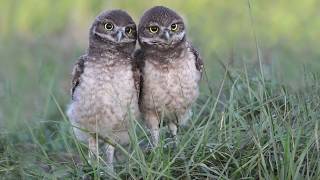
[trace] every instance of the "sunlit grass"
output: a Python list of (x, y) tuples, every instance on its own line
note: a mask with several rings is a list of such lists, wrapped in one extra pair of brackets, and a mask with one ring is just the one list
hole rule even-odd
[[(162, 129), (162, 145), (155, 149), (147, 152), (140, 147), (141, 142), (148, 142), (148, 134), (140, 123), (134, 120), (130, 131), (131, 143), (129, 147), (118, 147), (118, 154), (121, 154), (121, 161), (115, 164), (116, 173), (109, 175), (103, 162), (94, 167), (87, 164), (87, 146), (76, 140), (70, 130), (71, 126), (64, 113), (68, 97), (67, 89), (58, 89), (64, 86), (61, 76), (67, 76), (69, 69), (58, 63), (52, 63), (50, 69), (54, 69), (50, 74), (40, 68), (47, 68), (43, 62), (24, 59), (38, 68), (34, 68), (42, 80), (31, 82), (35, 86), (23, 93), (18, 90), (24, 88), (24, 83), (1, 81), (4, 91), (1, 103), (4, 125), (1, 129), (0, 138), (0, 173), (4, 179), (35, 178), (74, 178), (91, 177), (96, 179), (100, 177), (112, 177), (120, 179), (130, 178), (137, 179), (173, 179), (178, 178), (201, 179), (205, 178), (218, 179), (237, 179), (241, 178), (254, 179), (316, 179), (320, 177), (320, 150), (319, 143), (320, 93), (319, 74), (304, 72), (299, 88), (291, 89), (288, 85), (274, 79), (263, 82), (260, 75), (245, 68), (228, 68), (221, 81), (215, 83), (213, 94), (209, 94), (207, 90), (207, 82), (203, 81), (203, 92), (194, 108), (194, 113), (187, 127), (182, 128), (178, 134), (180, 142), (176, 148), (167, 145), (166, 129)], [(15, 72), (16, 77), (3, 76), (10, 80), (27, 79), (28, 75), (27, 71)], [(40, 101), (38, 105), (25, 96), (31, 96), (33, 100)], [(57, 55), (51, 56), (52, 59), (61, 58)], [(69, 56), (75, 56), (76, 49)]]
[[(195, 44), (199, 46), (205, 60), (207, 73), (201, 84), (201, 94), (193, 109), (193, 115), (186, 127), (182, 127), (178, 133), (179, 143), (176, 148), (169, 144), (166, 127), (162, 128), (160, 146), (153, 150), (147, 150), (140, 146), (150, 141), (148, 133), (140, 121), (132, 120), (130, 131), (131, 145), (124, 147), (117, 145), (117, 160), (114, 174), (108, 171), (103, 161), (92, 165), (88, 163), (87, 145), (77, 141), (72, 133), (70, 124), (64, 113), (69, 99), (69, 84), (72, 65), (84, 51), (83, 44), (79, 44), (88, 28), (83, 29), (96, 14), (104, 8), (104, 1), (97, 0), (93, 4), (81, 0), (74, 8), (72, 3), (56, 3), (53, 7), (51, 3), (43, 2), (30, 13), (33, 3), (24, 2), (24, 8), (19, 8), (15, 1), (1, 2), (6, 8), (0, 21), (9, 25), (1, 27), (0, 60), (0, 179), (80, 179), (84, 178), (129, 179), (299, 179), (320, 179), (320, 74), (316, 73), (319, 68), (319, 54), (316, 47), (318, 42), (314, 37), (318, 24), (314, 23), (307, 28), (305, 33), (294, 27), (302, 26), (294, 21), (285, 21), (293, 18), (292, 11), (303, 4), (312, 13), (316, 7), (310, 3), (290, 4), (290, 11), (284, 11), (280, 7), (287, 9), (288, 5), (282, 2), (276, 12), (271, 4), (266, 5), (261, 1), (248, 8), (248, 1), (242, 2), (203, 1), (196, 5), (191, 1), (180, 1), (172, 4), (190, 20), (190, 35)], [(151, 6), (154, 2), (147, 3), (142, 6), (134, 7), (135, 1), (122, 3), (110, 2), (110, 7), (128, 7), (136, 18), (146, 7)], [(205, 28), (199, 18), (208, 17)], [(9, 15), (17, 11), (16, 19)], [(210, 9), (209, 15), (204, 13), (206, 8)], [(274, 16), (265, 16), (266, 11)], [(287, 26), (292, 31), (285, 33)], [(165, 1), (168, 6), (173, 1)], [(56, 17), (58, 8), (61, 13)], [(299, 17), (303, 23), (304, 16)], [(264, 62), (272, 59), (270, 64)], [(269, 68), (273, 71), (264, 71)], [(262, 12), (263, 7), (268, 7)]]

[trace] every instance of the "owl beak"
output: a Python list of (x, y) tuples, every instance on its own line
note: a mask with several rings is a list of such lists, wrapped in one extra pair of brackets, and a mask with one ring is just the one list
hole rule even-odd
[(170, 36), (169, 31), (165, 31), (164, 33), (164, 37), (166, 41), (169, 41), (170, 40)]
[(123, 32), (122, 31), (118, 31), (117, 34), (117, 42), (120, 42), (123, 38)]

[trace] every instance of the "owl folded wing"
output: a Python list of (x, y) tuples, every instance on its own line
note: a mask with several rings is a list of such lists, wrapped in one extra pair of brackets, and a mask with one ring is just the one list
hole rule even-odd
[(138, 96), (139, 100), (142, 93), (143, 81), (143, 75), (142, 70), (144, 65), (144, 61), (143, 59), (144, 57), (143, 52), (141, 49), (137, 49), (134, 54), (133, 65), (133, 73), (135, 86)]
[(73, 78), (72, 79), (72, 86), (71, 90), (72, 100), (73, 98), (74, 92), (77, 87), (80, 83), (80, 79), (81, 75), (84, 71), (84, 65), (87, 58), (84, 56), (80, 56), (78, 60), (74, 66), (72, 74)]
[(195, 57), (195, 63), (196, 69), (200, 72), (201, 76), (201, 78), (203, 73), (204, 67), (203, 61), (198, 51), (189, 43), (188, 42), (189, 48), (194, 55)]

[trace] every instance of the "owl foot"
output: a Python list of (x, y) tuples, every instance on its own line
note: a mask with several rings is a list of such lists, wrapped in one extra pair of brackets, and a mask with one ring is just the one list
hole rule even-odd
[(111, 145), (106, 145), (105, 149), (106, 151), (106, 159), (107, 171), (111, 173), (114, 173), (113, 158), (114, 160), (115, 147)]

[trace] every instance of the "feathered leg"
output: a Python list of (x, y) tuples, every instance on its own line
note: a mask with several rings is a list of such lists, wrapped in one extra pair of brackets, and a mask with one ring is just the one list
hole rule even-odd
[(98, 159), (99, 155), (99, 151), (98, 151), (99, 149), (97, 145), (98, 145), (96, 137), (92, 137), (94, 136), (90, 137), (89, 136), (88, 142), (88, 146), (89, 150), (88, 154), (89, 158), (89, 163), (92, 164), (92, 162), (96, 161)]
[(150, 131), (151, 135), (151, 139), (154, 147), (156, 147), (159, 143), (160, 130), (159, 129), (159, 123), (158, 118), (156, 113), (152, 112), (148, 112), (146, 113), (144, 118), (147, 126)]
[(106, 155), (106, 162), (108, 167), (111, 172), (113, 172), (114, 171), (113, 162), (115, 150), (115, 147), (111, 145), (107, 144), (105, 147)]

